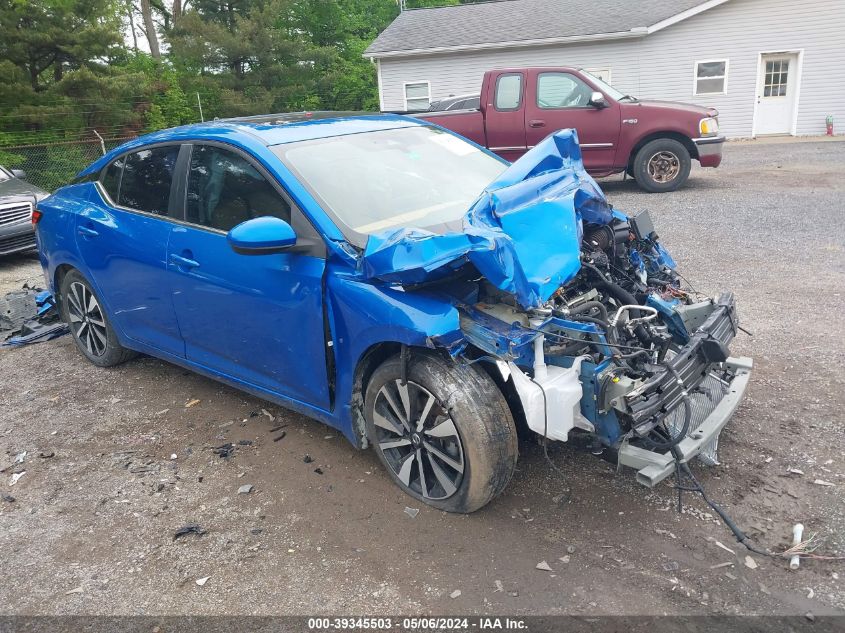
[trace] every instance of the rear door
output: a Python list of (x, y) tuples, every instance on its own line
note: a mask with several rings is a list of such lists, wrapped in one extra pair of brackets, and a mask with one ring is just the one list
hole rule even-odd
[[(273, 178), (247, 154), (221, 144), (195, 144), (191, 154), (186, 182), (185, 223), (174, 228), (169, 241), (167, 265), (171, 272), (172, 296), (188, 359), (222, 374), (323, 409), (329, 409), (329, 399), (322, 294), (322, 280), (325, 267), (325, 244)], [(279, 217), (291, 223), (298, 236), (298, 245), (281, 254), (249, 255), (234, 253), (227, 240), (227, 232), (241, 222), (266, 215)]]
[(525, 100), (525, 75), (521, 72), (503, 72), (497, 75), (493, 74), (490, 78), (492, 85), (482, 97), (486, 97), (488, 102), (484, 104), (484, 118), (487, 146), (490, 150), (510, 161), (517, 160), (526, 150), (526, 141), (525, 118), (523, 105)]
[(178, 328), (171, 298), (166, 266), (167, 246), (177, 205), (171, 194), (173, 178), (180, 151), (180, 144), (170, 144), (150, 147), (132, 152), (119, 158), (103, 170), (89, 204), (76, 220), (76, 240), (79, 252), (90, 277), (112, 320), (127, 337), (165, 352), (184, 357), (184, 346)]
[(573, 128), (577, 131), (585, 167), (594, 171), (613, 169), (621, 124), (619, 104), (609, 100), (607, 108), (598, 108), (589, 104), (593, 88), (573, 73), (556, 71), (534, 73), (528, 88), (525, 111), (527, 143), (531, 148), (553, 132), (567, 128)]

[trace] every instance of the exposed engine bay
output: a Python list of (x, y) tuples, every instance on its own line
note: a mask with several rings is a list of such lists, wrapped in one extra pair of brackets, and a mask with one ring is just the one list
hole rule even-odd
[[(584, 224), (579, 272), (540, 307), (524, 310), (509, 295), (481, 279), (476, 302), (461, 307), (461, 328), (471, 344), (496, 359), (505, 380), (512, 380), (520, 398), (529, 428), (548, 440), (567, 441), (573, 431), (587, 434), (597, 455), (607, 451), (622, 463), (639, 469), (639, 481), (652, 486), (669, 475), (676, 457), (684, 461), (697, 455), (704, 464), (717, 465), (718, 432), (707, 434), (701, 427), (728, 393), (738, 375), (746, 377), (751, 367), (750, 359), (730, 359), (728, 347), (739, 327), (733, 295), (727, 292), (714, 298), (704, 298), (684, 283), (670, 254), (662, 245), (647, 211), (631, 218), (614, 210), (612, 222), (602, 225)], [(649, 453), (667, 458), (654, 464)], [(686, 455), (678, 449), (688, 439)]]
[(462, 232), (439, 233), (409, 228), (371, 236), (361, 260), (361, 274), (415, 292), (434, 292), (457, 309), (460, 330), (428, 339), (430, 347), (446, 349), (457, 361), (481, 362), (502, 381), (501, 387), (518, 400), (528, 428), (546, 440), (568, 441), (578, 434), (584, 435), (594, 452), (636, 469), (639, 482), (652, 487), (695, 456), (707, 464), (717, 464), (718, 437), (741, 399), (750, 376), (751, 358), (731, 358), (727, 347), (739, 330), (734, 296), (728, 292), (709, 299), (691, 288), (676, 269), (676, 263), (662, 244), (648, 212), (631, 217), (613, 209), (596, 183), (584, 170), (575, 132), (566, 129), (551, 135), (513, 164), (479, 196), (464, 218)]

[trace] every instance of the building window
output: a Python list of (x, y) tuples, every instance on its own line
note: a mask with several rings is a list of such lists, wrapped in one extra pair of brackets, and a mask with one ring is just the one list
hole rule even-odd
[(602, 68), (600, 69), (586, 69), (586, 71), (595, 77), (607, 84), (612, 84), (611, 77), (611, 68)]
[(728, 60), (709, 60), (695, 62), (695, 72), (694, 95), (721, 94), (726, 94), (727, 86)]
[(423, 82), (404, 83), (405, 111), (421, 111), (428, 110), (430, 103), (430, 83), (427, 81)]
[(789, 65), (789, 59), (775, 59), (777, 60), (766, 61), (764, 84), (764, 97), (771, 97), (786, 96)]

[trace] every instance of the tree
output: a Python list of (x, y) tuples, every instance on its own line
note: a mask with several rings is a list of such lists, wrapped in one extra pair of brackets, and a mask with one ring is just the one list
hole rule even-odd
[(156, 30), (156, 26), (153, 20), (150, 0), (140, 0), (140, 6), (144, 27), (144, 31), (149, 44), (151, 54), (154, 59), (159, 59), (161, 56), (158, 38)]
[(26, 73), (32, 92), (44, 91), (51, 82), (58, 82), (68, 70), (79, 68), (95, 59), (107, 57), (114, 48), (122, 45), (120, 34), (121, 17), (119, 3), (114, 0), (64, 0), (54, 2), (11, 0), (0, 0), (0, 59), (8, 60)]

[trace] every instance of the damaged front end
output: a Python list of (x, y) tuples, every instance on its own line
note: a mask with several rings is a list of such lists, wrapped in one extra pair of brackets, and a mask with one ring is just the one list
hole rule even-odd
[(619, 464), (635, 468), (640, 482), (651, 487), (673, 473), (676, 466), (697, 456), (704, 464), (717, 464), (718, 436), (742, 398), (753, 365), (749, 358), (731, 358), (727, 348), (739, 329), (735, 300), (730, 292), (708, 299), (685, 287), (647, 212), (631, 217), (612, 209), (598, 186), (584, 170), (574, 130), (555, 133), (507, 169), (477, 200), (465, 217), (462, 233), (435, 234), (409, 228), (371, 237), (359, 264), (362, 275), (417, 292), (433, 294), (452, 303), (460, 314), (460, 335), (433, 341), (458, 359), (493, 363), (519, 399), (528, 428), (549, 440), (568, 441), (574, 432), (587, 437), (595, 453), (616, 457)]

